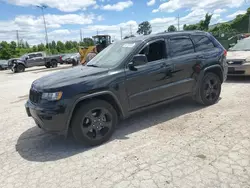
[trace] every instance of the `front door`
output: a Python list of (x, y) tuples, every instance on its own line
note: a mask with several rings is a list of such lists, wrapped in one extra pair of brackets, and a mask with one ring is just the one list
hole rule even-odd
[(157, 40), (149, 43), (142, 48), (139, 52), (139, 54), (145, 54), (147, 58), (148, 62), (146, 64), (135, 67), (135, 70), (131, 70), (127, 67), (125, 71), (126, 73), (126, 85), (127, 93), (129, 100), (130, 110), (134, 110), (139, 108), (153, 104), (166, 99), (170, 97), (167, 91), (167, 87), (171, 82), (171, 71), (174, 65), (167, 59), (166, 46), (165, 42), (162, 38), (162, 40)]

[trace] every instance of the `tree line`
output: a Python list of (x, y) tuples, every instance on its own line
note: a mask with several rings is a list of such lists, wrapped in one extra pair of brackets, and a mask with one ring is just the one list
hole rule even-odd
[(78, 52), (79, 48), (79, 46), (93, 46), (94, 42), (92, 38), (84, 38), (82, 42), (72, 41), (68, 41), (64, 42), (60, 41), (53, 41), (47, 45), (45, 45), (42, 43), (31, 47), (26, 40), (26, 43), (22, 40), (17, 43), (18, 42), (13, 41), (9, 42), (3, 41), (0, 44), (0, 59), (5, 59), (16, 58), (21, 56), (24, 54), (34, 52), (45, 51), (50, 54), (54, 54), (73, 53)]

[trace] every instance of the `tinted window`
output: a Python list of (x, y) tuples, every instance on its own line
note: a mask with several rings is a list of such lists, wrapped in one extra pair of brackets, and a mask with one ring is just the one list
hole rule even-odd
[(201, 36), (197, 35), (199, 36), (192, 36), (192, 38), (195, 44), (195, 47), (196, 51), (203, 51), (214, 48), (214, 45), (210, 39), (206, 36)]
[(36, 57), (42, 57), (42, 55), (43, 54), (40, 53), (36, 54)]
[(170, 49), (172, 53), (173, 56), (177, 56), (189, 54), (194, 52), (194, 47), (192, 42), (191, 39), (187, 38), (172, 38), (174, 39), (170, 39)]
[(148, 62), (156, 61), (161, 59), (165, 58), (166, 50), (165, 42), (163, 41), (157, 41), (152, 43), (148, 46), (141, 50), (142, 51), (138, 54), (145, 54), (147, 57)]
[(35, 56), (35, 54), (30, 54), (28, 55), (29, 59), (36, 57)]

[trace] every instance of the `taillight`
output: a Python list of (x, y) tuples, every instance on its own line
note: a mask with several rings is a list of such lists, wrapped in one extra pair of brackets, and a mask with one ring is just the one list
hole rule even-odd
[(225, 51), (223, 52), (225, 57), (227, 56), (227, 50), (223, 50)]
[(62, 56), (59, 56), (60, 61), (62, 61)]

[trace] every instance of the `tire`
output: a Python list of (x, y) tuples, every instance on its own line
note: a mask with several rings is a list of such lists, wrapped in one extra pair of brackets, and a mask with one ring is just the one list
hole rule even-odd
[(16, 68), (16, 71), (13, 72), (21, 73), (19, 72), (24, 72), (25, 70), (25, 66), (21, 64), (18, 64)]
[(74, 137), (79, 143), (90, 146), (96, 146), (101, 144), (109, 140), (115, 130), (118, 120), (117, 112), (115, 110), (112, 105), (102, 100), (93, 100), (88, 102), (84, 103), (78, 108), (73, 117), (71, 125), (72, 127), (72, 132)]
[(221, 83), (222, 85), (220, 78), (215, 74), (211, 72), (207, 72), (209, 73), (206, 73), (202, 80), (201, 84), (199, 87), (198, 92), (196, 95), (196, 101), (201, 104), (207, 106), (215, 104), (218, 100), (220, 96), (221, 90)]
[(51, 67), (54, 68), (58, 66), (58, 64), (56, 60), (52, 60), (51, 63)]
[(45, 65), (46, 68), (50, 68), (51, 66), (49, 62), (48, 61)]

